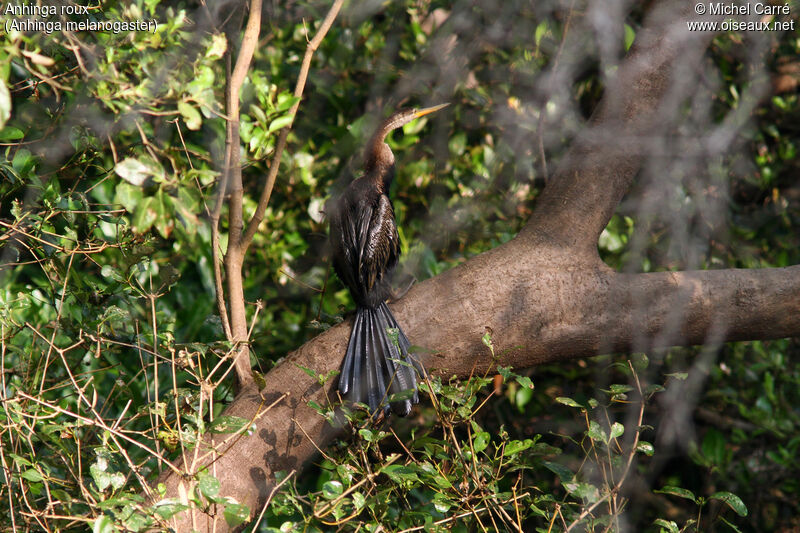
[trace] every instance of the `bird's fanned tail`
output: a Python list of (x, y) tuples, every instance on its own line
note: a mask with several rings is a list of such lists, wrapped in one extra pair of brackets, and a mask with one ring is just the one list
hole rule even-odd
[[(410, 397), (392, 402), (391, 407), (396, 414), (404, 417), (410, 412), (412, 405), (418, 402), (417, 381), (417, 373), (422, 374), (422, 368), (412, 355), (408, 354), (410, 343), (386, 304), (382, 302), (376, 307), (358, 307), (340, 377), (339, 389), (344, 399), (351, 402), (360, 402), (368, 405), (371, 412), (376, 413), (379, 407), (389, 410), (388, 399), (393, 395), (405, 391), (413, 391)], [(397, 332), (396, 340), (392, 339), (391, 329)]]

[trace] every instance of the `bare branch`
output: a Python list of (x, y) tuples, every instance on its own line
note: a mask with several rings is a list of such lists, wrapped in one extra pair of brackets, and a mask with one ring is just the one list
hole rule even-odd
[[(242, 280), (242, 265), (245, 251), (241, 241), (243, 225), (243, 191), (240, 158), (239, 118), (240, 110), (239, 106), (240, 90), (248, 71), (258, 39), (261, 23), (261, 0), (251, 0), (249, 6), (249, 14), (240, 49), (226, 88), (226, 107), (227, 119), (225, 165), (223, 182), (227, 187), (221, 190), (219, 194), (228, 194), (229, 239), (225, 259), (225, 267), (230, 314), (229, 339), (237, 344), (237, 352), (234, 362), (238, 380), (241, 385), (249, 384), (253, 379), (250, 371), (246, 313)], [(217, 287), (221, 287), (221, 282), (217, 282)]]
[[(223, 286), (223, 276), (221, 262), (220, 228), (219, 223), (226, 194), (229, 175), (232, 136), (230, 128), (230, 121), (226, 118), (226, 140), (223, 169), (218, 187), (213, 210), (210, 216), (211, 224), (212, 257), (215, 285), (215, 295), (218, 311), (226, 337), (230, 342), (233, 338), (231, 330)], [(226, 95), (229, 91), (231, 74), (231, 52), (229, 49), (225, 55), (226, 63)]]

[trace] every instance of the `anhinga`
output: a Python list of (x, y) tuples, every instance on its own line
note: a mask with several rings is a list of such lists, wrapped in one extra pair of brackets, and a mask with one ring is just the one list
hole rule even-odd
[[(417, 403), (416, 373), (424, 370), (413, 357), (408, 355), (409, 342), (386, 304), (386, 300), (392, 297), (391, 278), (400, 254), (400, 243), (392, 205), (388, 195), (390, 185), (395, 173), (395, 158), (385, 139), (390, 132), (422, 116), (438, 110), (448, 104), (420, 109), (414, 109), (397, 112), (383, 122), (371, 139), (365, 151), (364, 174), (350, 183), (336, 203), (330, 217), (330, 236), (334, 269), (339, 277), (348, 288), (357, 306), (356, 315), (339, 380), (339, 390), (344, 400), (365, 403), (376, 416), (381, 405), (388, 411), (387, 398), (399, 392), (413, 390), (411, 397), (394, 401), (391, 406), (395, 413), (405, 417), (410, 411), (413, 403)], [(396, 336), (387, 330), (396, 331)]]

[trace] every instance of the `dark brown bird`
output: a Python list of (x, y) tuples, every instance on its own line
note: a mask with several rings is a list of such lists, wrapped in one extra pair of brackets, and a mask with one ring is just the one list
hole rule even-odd
[(392, 205), (388, 195), (390, 185), (395, 173), (395, 158), (385, 139), (390, 132), (418, 118), (443, 108), (446, 104), (426, 108), (406, 110), (395, 113), (382, 124), (371, 139), (365, 151), (364, 174), (350, 183), (336, 203), (330, 217), (330, 236), (335, 272), (349, 289), (358, 308), (339, 379), (339, 391), (346, 401), (365, 403), (376, 416), (380, 406), (388, 411), (390, 396), (406, 391), (405, 395), (391, 402), (392, 411), (405, 417), (418, 400), (416, 387), (418, 371), (423, 376), (424, 370), (414, 357), (408, 354), (410, 343), (386, 304), (386, 300), (392, 297), (391, 278), (400, 254), (400, 243)]

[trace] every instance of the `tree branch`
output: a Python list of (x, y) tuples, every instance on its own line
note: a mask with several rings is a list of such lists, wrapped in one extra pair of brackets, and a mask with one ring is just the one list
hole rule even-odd
[(228, 195), (229, 238), (225, 259), (225, 267), (230, 317), (229, 335), (229, 340), (237, 344), (234, 364), (239, 384), (245, 385), (253, 381), (250, 366), (246, 314), (242, 278), (242, 265), (245, 251), (241, 241), (243, 225), (243, 191), (240, 158), (239, 109), (240, 90), (248, 71), (258, 39), (261, 23), (261, 0), (251, 0), (249, 6), (249, 15), (237, 59), (226, 88), (226, 112), (227, 116), (225, 165), (223, 183), (227, 185), (225, 191)]
[(535, 211), (522, 235), (540, 244), (546, 241), (558, 246), (568, 246), (590, 260), (597, 259), (597, 239), (616, 209), (621, 199), (630, 187), (643, 159), (670, 130), (663, 117), (679, 116), (675, 108), (696, 92), (696, 84), (676, 80), (693, 80), (704, 52), (714, 34), (710, 32), (688, 32), (686, 25), (692, 6), (685, 2), (671, 1), (658, 6), (648, 15), (645, 27), (639, 31), (631, 51), (607, 84), (602, 102), (593, 115), (589, 126), (575, 140), (539, 199)]
[[(616, 274), (603, 267), (574, 269), (565, 255), (553, 261), (550, 251), (543, 247), (532, 255), (523, 240), (516, 239), (413, 288), (406, 297), (391, 308), (414, 344), (439, 351), (421, 357), (428, 370), (443, 376), (466, 377), (497, 365), (519, 368), (619, 351), (645, 351), (662, 346), (722, 343), (726, 341), (778, 338), (800, 334), (800, 266), (775, 269)], [(275, 472), (299, 470), (335, 437), (338, 432), (307, 405), (310, 400), (322, 405), (335, 398), (334, 379), (323, 387), (299, 367), (306, 367), (321, 375), (338, 369), (349, 338), (350, 322), (332, 328), (299, 348), (266, 375), (267, 385), (260, 393), (253, 387), (244, 390), (223, 414), (252, 419), (262, 404), (269, 404), (285, 393), (286, 397), (258, 420), (255, 434), (243, 438), (215, 463), (225, 494), (259, 510), (271, 490)], [(480, 340), (487, 327), (492, 329), (497, 359), (493, 359)], [(164, 480), (170, 493), (176, 493), (181, 477), (169, 474)], [(520, 264), (523, 255), (531, 259)]]
[[(212, 258), (215, 286), (215, 297), (224, 332), (229, 341), (234, 340), (230, 325), (223, 286), (223, 276), (221, 262), (220, 230), (219, 223), (226, 194), (229, 175), (231, 149), (233, 140), (230, 130), (230, 121), (226, 120), (226, 141), (222, 176), (218, 186), (214, 208), (210, 218), (211, 222)], [(230, 91), (231, 65), (230, 50), (226, 55), (226, 96)]]

